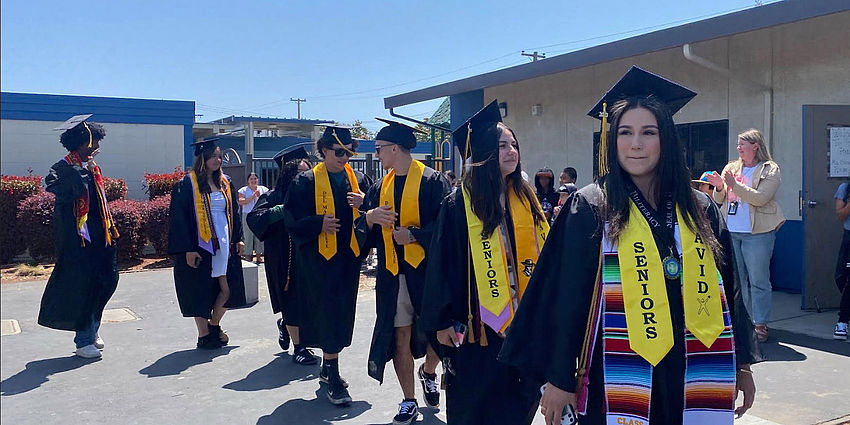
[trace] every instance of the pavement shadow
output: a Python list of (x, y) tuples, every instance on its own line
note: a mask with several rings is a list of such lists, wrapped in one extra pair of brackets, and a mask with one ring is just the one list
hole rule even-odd
[(287, 353), (278, 353), (274, 359), (266, 365), (251, 372), (244, 378), (224, 385), (222, 388), (236, 391), (255, 391), (273, 389), (284, 386), (296, 381), (307, 381), (317, 379), (320, 370), (318, 365), (305, 366), (294, 363), (291, 356)]
[(37, 388), (42, 384), (48, 381), (50, 376), (59, 373), (69, 371), (100, 360), (101, 359), (86, 359), (71, 355), (73, 356), (52, 358), (34, 361), (27, 363), (25, 369), (10, 377), (0, 383), (0, 395), (5, 396), (11, 396), (27, 392)]
[(316, 393), (316, 398), (311, 400), (297, 399), (292, 399), (279, 406), (271, 414), (258, 418), (257, 425), (297, 424), (302, 425), (323, 425), (330, 424), (336, 421), (343, 421), (358, 417), (373, 406), (366, 401), (356, 400), (346, 406), (332, 406), (326, 398), (326, 385), (322, 383)]
[(766, 361), (801, 361), (807, 358), (804, 354), (798, 352), (792, 348), (778, 343), (781, 343), (804, 347), (819, 351), (850, 357), (850, 344), (844, 341), (830, 340), (778, 329), (771, 329), (771, 338), (767, 343), (761, 344), (761, 349)]
[[(420, 414), (419, 419), (414, 422), (415, 425), (444, 425), (447, 423), (435, 415), (439, 411), (433, 409), (420, 407)], [(384, 424), (368, 424), (371, 425), (393, 425), (392, 421)]]
[(210, 363), (214, 358), (228, 354), (234, 349), (238, 348), (238, 346), (227, 346), (214, 350), (191, 349), (174, 352), (159, 359), (152, 364), (140, 370), (139, 373), (145, 375), (149, 378), (178, 375), (191, 367), (205, 363)]

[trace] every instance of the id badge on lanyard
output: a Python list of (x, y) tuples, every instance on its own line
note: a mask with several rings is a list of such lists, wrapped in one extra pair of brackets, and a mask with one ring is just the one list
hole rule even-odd
[(728, 210), (728, 215), (736, 215), (739, 203), (740, 202), (737, 201), (729, 203)]

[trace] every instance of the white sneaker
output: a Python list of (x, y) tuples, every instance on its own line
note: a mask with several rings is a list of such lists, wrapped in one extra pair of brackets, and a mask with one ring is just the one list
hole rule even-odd
[(98, 349), (102, 350), (105, 346), (104, 340), (98, 335), (93, 345)]
[(89, 359), (102, 357), (102, 353), (93, 344), (76, 349), (75, 354), (76, 356)]
[(842, 322), (838, 322), (835, 327), (833, 338), (837, 340), (847, 340), (848, 336), (848, 323)]

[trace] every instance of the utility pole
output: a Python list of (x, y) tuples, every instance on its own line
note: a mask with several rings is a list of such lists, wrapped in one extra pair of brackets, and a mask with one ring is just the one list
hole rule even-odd
[(306, 99), (294, 98), (290, 98), (290, 101), (292, 101), (297, 103), (298, 113), (298, 119), (301, 119), (300, 106), (300, 105), (302, 102), (306, 102)]
[(532, 53), (527, 53), (523, 50), (520, 55), (524, 56), (531, 57), (533, 62), (539, 61), (537, 60), (539, 59), (545, 59), (546, 57), (545, 53), (537, 53), (539, 52), (535, 51)]

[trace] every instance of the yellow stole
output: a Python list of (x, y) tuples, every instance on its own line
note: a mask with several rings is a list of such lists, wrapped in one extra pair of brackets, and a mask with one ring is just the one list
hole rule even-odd
[[(328, 172), (324, 162), (321, 162), (313, 168), (316, 215), (335, 215), (335, 208), (333, 194), (330, 183)], [(332, 233), (321, 232), (318, 237), (319, 253), (327, 260), (329, 260), (337, 253), (336, 234)], [(359, 186), (354, 171), (347, 162), (344, 169), (350, 184), (352, 192), (359, 192)], [(350, 247), (355, 257), (360, 255), (360, 249), (355, 235), (353, 223), (352, 225), (350, 243)], [(353, 212), (353, 218), (352, 223), (361, 215), (356, 208), (352, 208)]]
[[(421, 227), (419, 212), (419, 195), (420, 185), (425, 165), (414, 159), (410, 164), (401, 199), (400, 223), (401, 227), (416, 226)], [(385, 252), (385, 265), (388, 271), (394, 276), (398, 274), (399, 266), (392, 235), (393, 227), (382, 227), (382, 234)], [(394, 190), (395, 170), (391, 170), (384, 178), (381, 186), (379, 202), (381, 206), (389, 206), (395, 213)], [(425, 257), (425, 250), (418, 241), (403, 246), (405, 261), (415, 268), (420, 264)]]
[[(497, 227), (487, 238), (480, 238), (484, 223), (472, 212), (471, 201), (467, 188), (463, 187), (464, 204), (469, 234), (469, 242), (482, 321), (497, 332), (503, 333), (511, 323), (515, 312), (512, 304), (505, 245), (511, 242), (503, 239), (501, 226)], [(516, 268), (522, 268), (514, 273), (518, 278), (518, 295), (521, 300), (549, 230), (549, 225), (545, 221), (535, 224), (530, 205), (523, 201), (513, 190), (508, 190), (508, 199), (513, 223), (516, 249)]]
[[(200, 194), (197, 174), (193, 170), (188, 173), (192, 184), (195, 214), (200, 245), (214, 255), (212, 247), (212, 225), (208, 207), (210, 204), (210, 193)], [(222, 193), (225, 199), (229, 235), (231, 239), (233, 234), (232, 211), (232, 200), (229, 181), (225, 175), (221, 174), (220, 184)], [(229, 247), (219, 247), (219, 249), (229, 249)]]
[[(620, 267), (625, 315), (630, 347), (654, 367), (662, 360), (673, 346), (672, 322), (662, 263), (649, 225), (635, 204), (630, 200), (629, 221), (618, 238), (618, 260)], [(677, 207), (678, 228), (681, 236), (683, 271), (682, 286), (686, 326), (706, 347), (710, 347), (724, 329), (718, 274), (712, 252), (704, 242), (685, 225), (680, 212)]]

